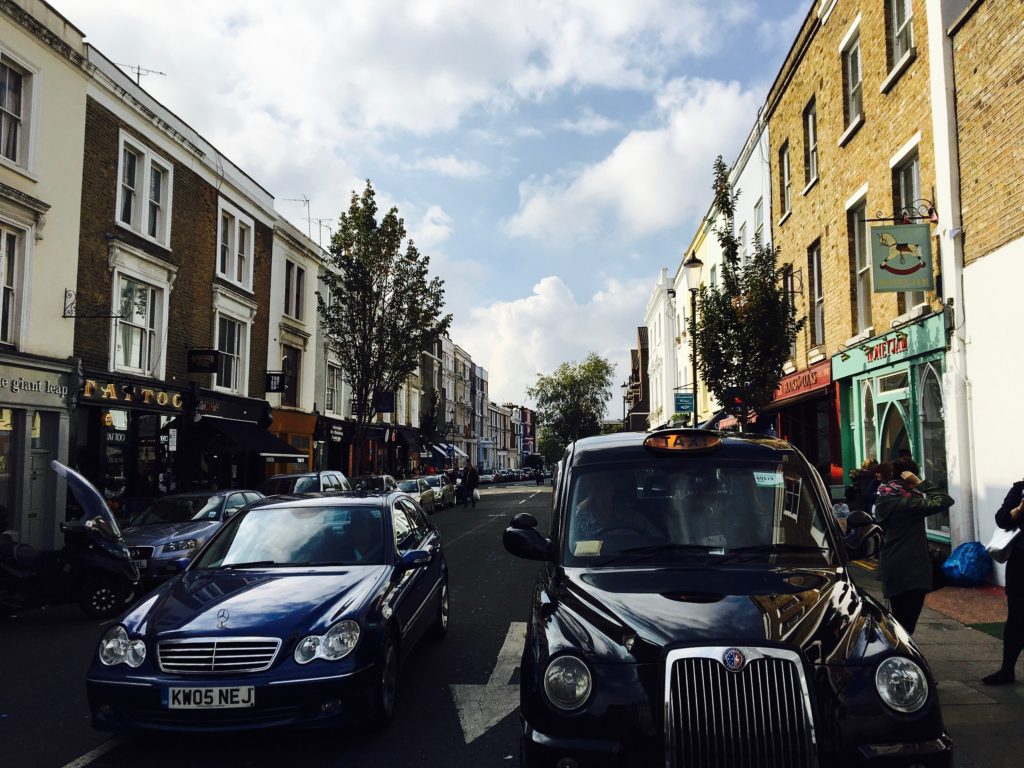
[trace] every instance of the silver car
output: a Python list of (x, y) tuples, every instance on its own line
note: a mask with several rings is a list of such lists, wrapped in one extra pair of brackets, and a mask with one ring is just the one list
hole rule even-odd
[(440, 508), (441, 502), (440, 496), (436, 494), (433, 488), (426, 482), (425, 478), (420, 477), (416, 478), (398, 481), (398, 489), (407, 494), (417, 501), (424, 511), (432, 514)]

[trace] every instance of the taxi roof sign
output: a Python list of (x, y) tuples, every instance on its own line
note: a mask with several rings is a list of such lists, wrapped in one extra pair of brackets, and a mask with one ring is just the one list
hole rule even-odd
[(681, 429), (677, 430), (663, 430), (653, 433), (644, 440), (645, 447), (660, 450), (675, 452), (690, 452), (703, 451), (719, 447), (722, 443), (720, 436), (709, 431), (690, 429)]

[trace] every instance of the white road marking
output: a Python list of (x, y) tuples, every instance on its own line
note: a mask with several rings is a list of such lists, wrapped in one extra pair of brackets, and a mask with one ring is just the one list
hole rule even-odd
[(81, 768), (89, 764), (118, 746), (123, 742), (125, 737), (121, 736), (117, 736), (112, 738), (98, 747), (67, 764), (62, 768)]
[(497, 658), (487, 685), (450, 685), (466, 744), (470, 743), (482, 735), (516, 709), (519, 703), (519, 692), (518, 685), (508, 683), (521, 657), (525, 642), (526, 622), (512, 622)]

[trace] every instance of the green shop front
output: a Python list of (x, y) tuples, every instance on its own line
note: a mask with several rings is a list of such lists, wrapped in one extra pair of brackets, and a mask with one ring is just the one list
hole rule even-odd
[[(948, 486), (946, 460), (943, 396), (941, 384), (946, 350), (945, 316), (939, 312), (896, 328), (885, 334), (867, 339), (832, 357), (832, 378), (839, 389), (844, 475), (867, 459), (889, 462), (908, 452), (919, 464), (924, 478), (943, 488)], [(938, 543), (949, 544), (950, 515), (946, 512), (927, 518), (929, 538)]]

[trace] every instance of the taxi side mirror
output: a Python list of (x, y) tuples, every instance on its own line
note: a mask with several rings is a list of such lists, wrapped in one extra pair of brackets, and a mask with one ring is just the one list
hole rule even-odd
[(551, 540), (543, 536), (536, 530), (537, 522), (536, 518), (528, 513), (520, 513), (513, 518), (503, 535), (503, 545), (508, 552), (518, 557), (531, 560), (548, 561), (553, 560), (553, 548)]

